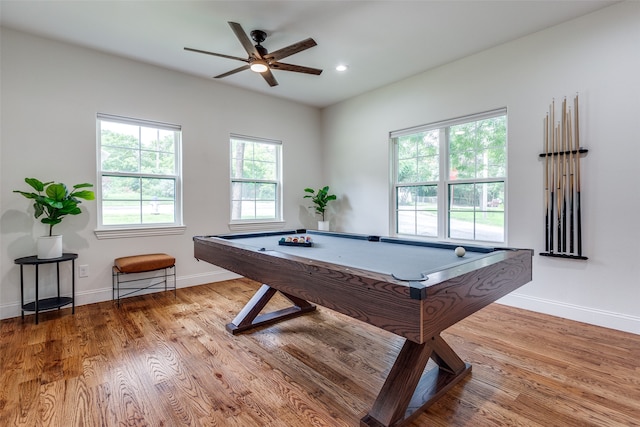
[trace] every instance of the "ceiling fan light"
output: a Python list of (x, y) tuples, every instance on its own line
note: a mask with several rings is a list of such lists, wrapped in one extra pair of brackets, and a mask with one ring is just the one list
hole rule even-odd
[(251, 64), (250, 69), (255, 72), (260, 73), (266, 72), (268, 70), (268, 66), (264, 62), (260, 61), (256, 61)]

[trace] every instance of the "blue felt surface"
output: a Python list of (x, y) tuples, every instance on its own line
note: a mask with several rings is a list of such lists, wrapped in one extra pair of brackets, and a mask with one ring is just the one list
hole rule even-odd
[(361, 239), (354, 239), (318, 234), (304, 234), (312, 237), (314, 247), (302, 247), (282, 246), (278, 244), (282, 235), (264, 236), (232, 239), (236, 243), (253, 247), (257, 250), (274, 251), (365, 270), (392, 275), (401, 280), (416, 281), (425, 280), (422, 276), (488, 255), (484, 253), (468, 251), (462, 258), (455, 255), (453, 248), (439, 248), (409, 245), (387, 242), (373, 242)]

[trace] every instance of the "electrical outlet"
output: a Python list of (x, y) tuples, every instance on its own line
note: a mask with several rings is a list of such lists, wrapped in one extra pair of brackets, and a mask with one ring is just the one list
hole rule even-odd
[(80, 264), (78, 273), (79, 277), (88, 277), (89, 273), (89, 266), (87, 265), (81, 265)]

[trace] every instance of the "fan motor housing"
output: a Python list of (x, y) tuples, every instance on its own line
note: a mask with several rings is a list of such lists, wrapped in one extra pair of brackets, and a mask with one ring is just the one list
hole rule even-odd
[(251, 38), (258, 44), (262, 43), (265, 39), (266, 41), (267, 36), (266, 32), (262, 30), (254, 30), (250, 32), (250, 34)]

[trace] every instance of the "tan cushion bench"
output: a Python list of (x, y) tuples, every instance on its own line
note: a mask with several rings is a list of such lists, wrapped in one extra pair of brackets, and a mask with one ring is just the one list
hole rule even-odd
[[(122, 297), (146, 289), (154, 288), (155, 286), (164, 284), (164, 290), (168, 290), (167, 281), (167, 269), (173, 268), (173, 272), (169, 275), (173, 277), (173, 289), (175, 294), (176, 288), (175, 257), (162, 253), (148, 254), (121, 257), (115, 259), (112, 273), (113, 279), (113, 300), (117, 298), (118, 306)], [(153, 277), (145, 277), (128, 280), (121, 280), (122, 275), (157, 271), (164, 269), (165, 271), (161, 282), (157, 283), (153, 283)], [(151, 280), (151, 284), (144, 286), (121, 287), (122, 284)], [(120, 294), (122, 290), (131, 291), (124, 294)]]
[(157, 270), (171, 267), (175, 265), (175, 258), (169, 255), (161, 253), (156, 254), (152, 254), (128, 256), (115, 259), (114, 266), (122, 273), (137, 273)]

